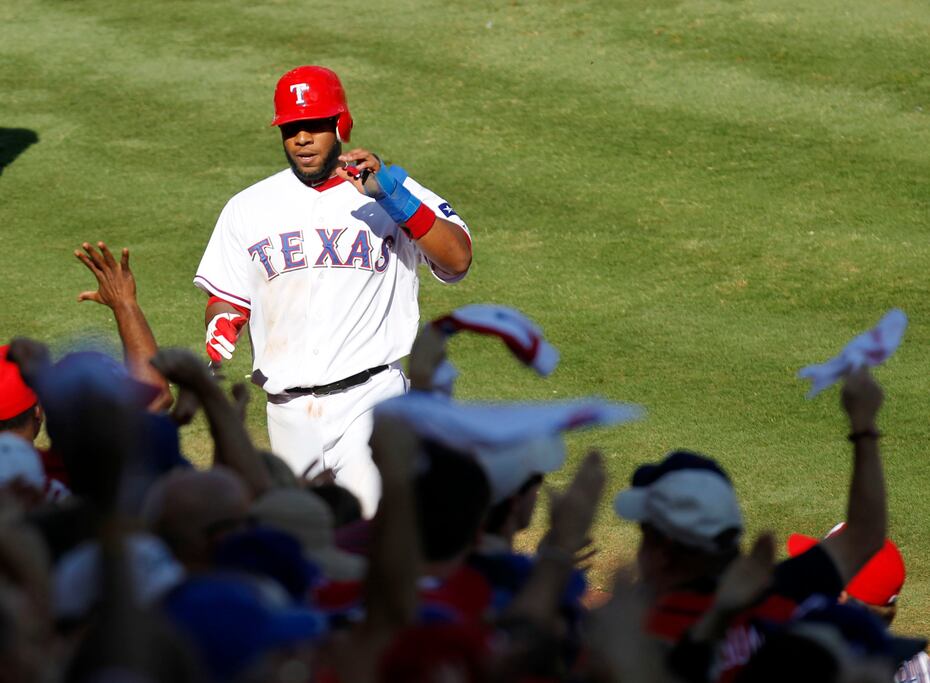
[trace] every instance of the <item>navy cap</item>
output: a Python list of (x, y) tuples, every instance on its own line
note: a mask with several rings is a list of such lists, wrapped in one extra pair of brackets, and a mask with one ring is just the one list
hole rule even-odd
[(279, 530), (263, 527), (254, 527), (234, 533), (223, 539), (215, 551), (213, 559), (215, 567), (222, 569), (241, 571), (275, 580), (296, 600), (302, 600), (320, 577), (320, 569), (305, 558), (299, 541), (289, 534)]
[(668, 454), (661, 462), (645, 464), (637, 468), (631, 478), (631, 485), (635, 487), (644, 487), (650, 485), (668, 473), (687, 469), (692, 470), (704, 470), (718, 473), (725, 481), (730, 482), (730, 478), (717, 462), (710, 458), (688, 450), (677, 450)]
[(315, 640), (323, 634), (326, 620), (317, 612), (308, 608), (272, 604), (257, 587), (239, 579), (223, 576), (207, 575), (190, 579), (172, 590), (163, 601), (163, 610), (182, 633), (189, 637), (215, 680), (224, 681), (233, 679), (264, 654), (277, 648)]
[(193, 467), (192, 463), (181, 453), (179, 432), (177, 423), (167, 414), (148, 413), (144, 416), (143, 427), (145, 434), (144, 446), (147, 465), (157, 474), (164, 474), (177, 467), (188, 469)]

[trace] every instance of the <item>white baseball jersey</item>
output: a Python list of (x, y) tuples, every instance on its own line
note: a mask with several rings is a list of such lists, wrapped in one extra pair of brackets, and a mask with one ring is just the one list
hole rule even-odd
[[(403, 230), (372, 199), (360, 194), (351, 183), (332, 178), (318, 190), (304, 185), (289, 168), (251, 186), (232, 198), (222, 210), (193, 282), (215, 296), (251, 310), (249, 327), (253, 350), (253, 378), (271, 395), (293, 387), (308, 387), (334, 382), (378, 365), (389, 364), (408, 354), (419, 326), (417, 265), (426, 262), (439, 280), (452, 283), (464, 276), (452, 277), (433, 267)], [(466, 226), (446, 201), (407, 177), (403, 185), (437, 214), (467, 230)]]

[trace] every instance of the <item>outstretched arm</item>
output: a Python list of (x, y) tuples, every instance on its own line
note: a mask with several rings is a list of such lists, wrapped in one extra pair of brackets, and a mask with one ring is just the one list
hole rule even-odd
[(242, 477), (256, 498), (272, 488), (271, 477), (253, 444), (237, 410), (229, 401), (202, 361), (187, 349), (162, 349), (152, 360), (152, 364), (167, 378), (196, 396), (202, 405), (214, 440), (214, 462), (229, 467)]
[(844, 584), (848, 583), (868, 560), (882, 547), (886, 536), (887, 510), (883, 469), (878, 446), (879, 435), (876, 425), (876, 418), (883, 401), (882, 389), (864, 367), (848, 377), (842, 391), (842, 404), (850, 423), (850, 439), (853, 445), (853, 471), (850, 485), (845, 530), (822, 541), (822, 546), (831, 557)]
[(370, 442), (373, 460), (379, 470), (383, 485), (381, 503), (373, 520), (369, 565), (365, 583), (366, 616), (364, 622), (341, 638), (333, 639), (326, 649), (326, 655), (339, 680), (370, 683), (382, 680), (378, 664), (395, 634), (413, 622), (418, 604), (417, 581), (420, 568), (420, 552), (413, 487), (414, 465), (418, 443), (414, 434), (405, 423), (376, 416)]
[(417, 441), (409, 427), (401, 422), (376, 416), (371, 437), (372, 457), (382, 478), (382, 498), (374, 520), (369, 569), (366, 581), (367, 629), (370, 633), (389, 632), (410, 624), (414, 619), (417, 603), (416, 581), (420, 570), (420, 553), (413, 488)]
[(148, 363), (158, 350), (154, 336), (137, 299), (135, 279), (129, 266), (129, 250), (124, 248), (118, 263), (105, 243), (97, 242), (98, 251), (88, 242), (81, 244), (83, 251), (75, 250), (74, 254), (94, 275), (98, 284), (97, 290), (83, 291), (78, 296), (78, 301), (93, 301), (107, 306), (113, 311), (122, 343), (126, 365), (131, 375), (139, 381), (159, 388), (160, 392), (149, 407), (152, 410), (161, 410), (171, 406), (172, 399), (167, 381)]

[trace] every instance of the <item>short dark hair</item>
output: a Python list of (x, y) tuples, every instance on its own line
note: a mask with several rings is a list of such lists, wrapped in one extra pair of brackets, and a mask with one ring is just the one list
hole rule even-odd
[(483, 470), (472, 457), (432, 441), (423, 441), (422, 454), (426, 467), (417, 475), (414, 485), (417, 513), (417, 520), (423, 556), (426, 561), (442, 561), (450, 559), (468, 549), (476, 539), (490, 502), (490, 487)]
[(34, 413), (37, 403), (35, 403), (24, 411), (5, 420), (0, 420), (0, 432), (19, 430), (28, 425), (31, 419), (33, 419)]
[(542, 483), (544, 477), (540, 474), (534, 474), (522, 484), (520, 488), (514, 493), (491, 507), (487, 514), (483, 527), (484, 531), (493, 534), (500, 532), (510, 513), (515, 499), (519, 496), (523, 495), (533, 487)]

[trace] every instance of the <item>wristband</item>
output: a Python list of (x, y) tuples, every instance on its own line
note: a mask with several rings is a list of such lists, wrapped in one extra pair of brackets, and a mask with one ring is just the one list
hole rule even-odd
[(427, 206), (422, 203), (416, 211), (401, 227), (415, 240), (419, 239), (431, 230), (437, 219), (436, 214)]
[(851, 432), (847, 437), (849, 441), (854, 443), (864, 438), (878, 439), (883, 435), (875, 429), (868, 429), (856, 432)]
[[(422, 202), (409, 191), (403, 184), (407, 176), (406, 171), (401, 167), (382, 164), (380, 168), (374, 175), (382, 194), (374, 197), (381, 208), (399, 225), (404, 226), (408, 223), (422, 206)], [(418, 219), (422, 223), (422, 218)]]

